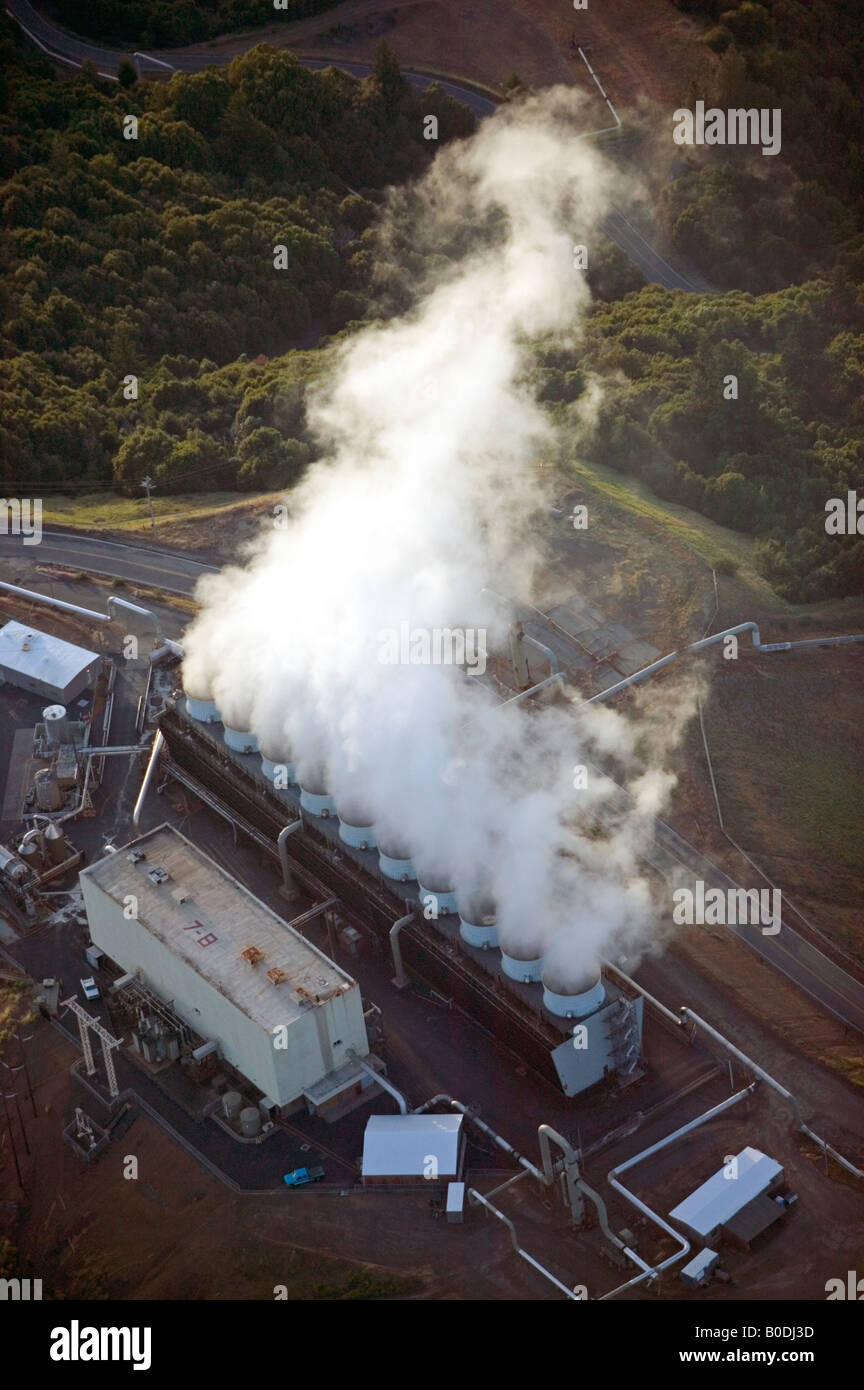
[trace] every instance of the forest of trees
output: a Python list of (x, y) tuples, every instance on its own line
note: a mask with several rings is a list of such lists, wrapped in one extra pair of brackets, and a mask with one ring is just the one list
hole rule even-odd
[(666, 220), (675, 246), (695, 262), (710, 281), (725, 289), (773, 290), (828, 269), (845, 242), (861, 228), (864, 211), (864, 107), (859, 94), (864, 65), (864, 17), (860, 0), (673, 0), (679, 9), (705, 21), (704, 43), (711, 52), (681, 98), (681, 105), (692, 109), (698, 99), (721, 108), (779, 108), (782, 116), (781, 157), (753, 159), (753, 152), (718, 147), (691, 154), (689, 173), (666, 183), (663, 199)]
[[(300, 394), (291, 383), (311, 370), (307, 354), (290, 352), (377, 310), (371, 286), (372, 257), (366, 231), (375, 216), (378, 189), (422, 171), (432, 154), (422, 134), (424, 114), (438, 114), (440, 142), (472, 130), (475, 118), (437, 87), (416, 98), (385, 45), (371, 77), (361, 82), (334, 69), (310, 72), (291, 53), (258, 46), (226, 68), (122, 90), (87, 73), (70, 79), (17, 43), (6, 17), (0, 19), (0, 164), (5, 279), (1, 286), (3, 350), (0, 366), (0, 471), (7, 496), (17, 482), (38, 479), (44, 490), (138, 484), (143, 467), (165, 490), (278, 487), (291, 482), (310, 455)], [(124, 117), (138, 116), (137, 139), (124, 139)], [(274, 268), (274, 247), (284, 247), (285, 269)], [(131, 375), (138, 378), (138, 399), (129, 397)]]
[[(471, 132), (475, 117), (434, 86), (419, 99), (382, 43), (373, 75), (361, 82), (335, 69), (307, 71), (291, 53), (259, 45), (229, 66), (158, 83), (107, 83), (91, 72), (59, 74), (0, 16), (0, 194), (5, 275), (0, 285), (0, 485), (7, 496), (116, 488), (132, 494), (149, 473), (163, 492), (289, 487), (316, 454), (304, 407), (307, 382), (326, 364), (326, 343), (349, 325), (399, 312), (422, 274), (461, 252), (476, 229), (454, 227), (454, 246), (430, 246), (397, 230), (383, 251), (374, 229), (385, 187), (419, 175), (442, 142)], [(666, 191), (677, 242), (714, 282), (741, 286), (716, 295), (690, 295), (647, 286), (616, 246), (598, 245), (589, 277), (596, 300), (578, 348), (537, 346), (534, 376), (541, 398), (564, 426), (563, 443), (647, 482), (656, 492), (755, 537), (761, 568), (784, 596), (799, 601), (864, 592), (864, 538), (826, 535), (824, 503), (864, 485), (864, 247), (859, 206), (848, 183), (858, 136), (851, 119), (809, 178), (801, 142), (822, 139), (815, 122), (790, 143), (797, 176), (787, 162), (785, 96), (783, 160), (703, 160)], [(726, 64), (742, 52), (786, 72), (779, 27), (804, 8), (790, 0), (759, 7), (745, 1), (734, 12), (705, 3), (697, 8), (732, 36), (709, 40)], [(594, 378), (602, 383), (601, 407), (586, 435), (579, 399)], [(812, 104), (831, 70), (822, 67), (798, 95)], [(423, 116), (439, 118), (439, 142), (423, 140)], [(849, 5), (818, 0), (812, 9), (845, 17)], [(841, 110), (846, 83), (845, 57), (833, 97)], [(737, 400), (724, 400), (723, 382), (737, 377)], [(843, 39), (828, 19), (827, 52)], [(123, 138), (129, 115), (138, 119), (137, 139)], [(759, 104), (777, 104), (773, 87), (764, 86)], [(284, 270), (273, 266), (276, 246), (284, 247)]]
[(52, 0), (48, 11), (58, 22), (73, 31), (111, 45), (151, 48), (173, 48), (201, 42), (219, 34), (297, 20), (319, 13), (335, 4), (337, 0), (286, 0), (284, 7), (276, 11), (272, 0)]
[[(824, 528), (826, 500), (864, 489), (864, 238), (823, 278), (759, 297), (738, 291), (715, 296), (685, 295), (650, 286), (617, 301), (596, 304), (578, 349), (538, 348), (535, 384), (564, 427), (562, 438), (579, 438), (578, 450), (647, 483), (659, 495), (688, 506), (725, 525), (756, 537), (760, 566), (780, 593), (795, 602), (864, 592), (864, 538), (827, 535)], [(578, 423), (579, 401), (591, 376), (602, 382), (602, 399), (598, 415), (587, 436)], [(724, 380), (737, 377), (737, 399), (724, 398)]]

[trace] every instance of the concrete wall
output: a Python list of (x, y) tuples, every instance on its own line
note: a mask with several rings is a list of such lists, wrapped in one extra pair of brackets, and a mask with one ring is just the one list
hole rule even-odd
[(286, 1017), (288, 1027), (287, 1048), (276, 1048), (271, 1034), (248, 1016), (138, 921), (124, 919), (121, 907), (85, 874), (81, 882), (92, 940), (125, 971), (141, 971), (149, 988), (170, 1006), (200, 1037), (217, 1040), (224, 1058), (281, 1107), (345, 1062), (349, 1048), (365, 1058), (369, 1051), (359, 986), (321, 1005), (307, 1008), (298, 1018)]

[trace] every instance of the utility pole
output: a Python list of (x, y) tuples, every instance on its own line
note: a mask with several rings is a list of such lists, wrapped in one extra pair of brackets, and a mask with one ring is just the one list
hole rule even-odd
[(14, 1137), (5, 1088), (1, 1088), (8, 1134), (18, 1180), (19, 1187), (23, 1190), (23, 1183), (17, 1150)]
[(26, 1082), (34, 1119), (38, 1118), (33, 1091), (32, 1085), (26, 1059), (26, 1055), (23, 1042), (31, 1040), (32, 1034), (26, 1039), (22, 1038), (20, 1032), (20, 1027), (16, 1025), (15, 1032), (15, 1036), (20, 1048), (21, 1056), (21, 1064), (24, 1071)]
[(151, 527), (154, 531), (156, 528), (155, 517), (151, 495), (151, 491), (155, 484), (148, 474), (140, 484), (146, 491), (150, 511)]

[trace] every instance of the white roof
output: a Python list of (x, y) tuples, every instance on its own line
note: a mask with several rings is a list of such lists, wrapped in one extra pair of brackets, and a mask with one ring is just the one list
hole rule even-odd
[[(254, 1022), (267, 1029), (294, 1023), (306, 1010), (357, 987), (353, 979), (173, 827), (167, 823), (134, 840), (126, 849), (92, 862), (81, 874), (81, 882), (92, 881), (121, 908), (129, 893), (137, 897), (137, 923), (218, 990)], [(157, 885), (150, 878), (151, 871), (166, 870), (169, 879)], [(143, 851), (143, 857), (134, 865), (128, 859), (130, 849)], [(267, 974), (273, 968), (281, 973), (273, 980)], [(242, 955), (251, 950), (255, 959)]]
[(81, 648), (54, 636), (34, 629), (15, 621), (9, 621), (0, 630), (0, 666), (62, 690), (83, 670), (101, 659), (97, 653)]
[[(365, 1131), (362, 1170), (363, 1176), (379, 1176), (454, 1177), (458, 1170), (460, 1132), (464, 1118), (462, 1114), (438, 1114), (406, 1115), (396, 1114), (369, 1117)], [(435, 1172), (430, 1172), (430, 1158), (435, 1160)]]
[(774, 1179), (783, 1172), (782, 1165), (753, 1147), (745, 1147), (735, 1158), (735, 1165), (728, 1163), (711, 1177), (668, 1214), (704, 1238), (731, 1219), (741, 1209), (766, 1190)]

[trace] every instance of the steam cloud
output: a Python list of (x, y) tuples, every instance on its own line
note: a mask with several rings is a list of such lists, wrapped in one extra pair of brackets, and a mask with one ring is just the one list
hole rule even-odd
[[(685, 701), (659, 718), (625, 718), (607, 709), (501, 707), (492, 691), (452, 666), (385, 665), (378, 658), (383, 629), (485, 627), (496, 642), (506, 633), (506, 615), (480, 596), (486, 584), (509, 593), (529, 594), (538, 559), (527, 542), (528, 523), (543, 499), (535, 463), (551, 442), (549, 422), (524, 383), (530, 339), (540, 335), (573, 336), (590, 302), (584, 274), (573, 267), (573, 244), (591, 245), (617, 176), (578, 135), (579, 98), (561, 87), (496, 114), (470, 140), (444, 148), (423, 180), (393, 194), (383, 234), (413, 228), (419, 246), (460, 245), (402, 318), (363, 329), (336, 349), (326, 384), (317, 386), (309, 403), (309, 423), (324, 446), (324, 457), (291, 495), (289, 526), (264, 531), (244, 562), (200, 581), (201, 613), (187, 633), (183, 683), (190, 694), (215, 700), (227, 725), (255, 732), (268, 758), (297, 764), (302, 777), (319, 768), (337, 802), (364, 806), (382, 838), (394, 837), (409, 850), (423, 880), (496, 900), (502, 944), (541, 949), (556, 972), (578, 980), (598, 956), (646, 940), (652, 914), (650, 892), (638, 860), (674, 779), (662, 768), (688, 714)], [(574, 790), (574, 767), (611, 752), (628, 771), (633, 802), (618, 804), (612, 785), (589, 775), (588, 789)]]

